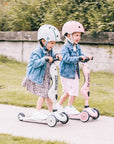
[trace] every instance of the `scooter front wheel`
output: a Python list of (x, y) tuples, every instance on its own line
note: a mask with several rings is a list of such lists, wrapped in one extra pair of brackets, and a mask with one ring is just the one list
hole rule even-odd
[(23, 113), (19, 113), (18, 115), (18, 119), (21, 121), (23, 121), (23, 119), (25, 116), (25, 114)]
[(97, 113), (97, 117), (91, 117), (95, 120), (98, 119), (100, 114), (98, 110), (95, 108), (92, 109), (95, 110)]
[(90, 116), (88, 112), (86, 111), (82, 111), (80, 115), (80, 120), (83, 122), (87, 122), (89, 120)]
[(53, 127), (55, 127), (57, 123), (57, 120), (55, 116), (53, 115), (49, 115), (47, 118), (47, 122), (48, 126)]
[(61, 113), (65, 120), (66, 121), (59, 121), (63, 124), (66, 124), (69, 120), (69, 119), (68, 115), (64, 112)]

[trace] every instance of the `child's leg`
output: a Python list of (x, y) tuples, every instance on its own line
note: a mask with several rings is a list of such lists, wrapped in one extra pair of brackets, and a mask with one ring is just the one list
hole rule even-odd
[(58, 103), (60, 105), (61, 105), (66, 101), (69, 96), (69, 94), (67, 92), (63, 94), (60, 99)]
[(45, 98), (41, 97), (40, 96), (37, 102), (37, 108), (36, 106), (37, 111), (34, 112), (32, 116), (34, 120), (35, 119), (37, 120), (40, 119), (42, 120), (47, 119), (47, 115), (41, 111), (40, 111), (43, 104), (45, 100)]
[(40, 110), (45, 100), (45, 98), (41, 97), (40, 96), (37, 102), (37, 106), (36, 109), (39, 110)]
[(51, 99), (47, 98), (46, 99), (46, 103), (50, 112), (52, 112), (52, 103)]
[(65, 112), (70, 115), (71, 114), (79, 114), (80, 113), (73, 105), (74, 99), (75, 101), (76, 96), (69, 96), (68, 104), (65, 108)]
[(69, 96), (68, 105), (68, 106), (72, 106), (74, 101), (76, 97), (77, 96)]

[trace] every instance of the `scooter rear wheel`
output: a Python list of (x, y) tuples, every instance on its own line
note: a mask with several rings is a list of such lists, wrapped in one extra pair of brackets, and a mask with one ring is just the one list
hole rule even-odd
[(82, 111), (80, 115), (80, 120), (83, 122), (87, 122), (89, 120), (90, 116), (88, 112), (86, 111)]
[(23, 121), (23, 117), (25, 117), (25, 114), (23, 113), (19, 113), (18, 115), (18, 119), (21, 121)]
[(55, 127), (57, 123), (57, 120), (55, 116), (53, 115), (49, 115), (47, 118), (47, 122), (48, 126), (53, 127)]
[(66, 120), (64, 121), (59, 121), (63, 124), (66, 124), (69, 120), (69, 119), (68, 115), (64, 112), (60, 113), (64, 116), (62, 117), (65, 117)]
[(91, 117), (95, 120), (98, 119), (100, 114), (98, 110), (95, 108), (93, 108), (97, 113), (98, 114), (97, 117)]

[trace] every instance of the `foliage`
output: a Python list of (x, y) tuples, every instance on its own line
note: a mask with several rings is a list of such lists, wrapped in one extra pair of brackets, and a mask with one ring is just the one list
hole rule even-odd
[(7, 31), (11, 30), (16, 31), (25, 30), (23, 31), (29, 30), (27, 31), (32, 30), (32, 31), (36, 30), (36, 28), (40, 27), (40, 25), (43, 21), (45, 11), (46, 12), (42, 5), (42, 2), (40, 3), (37, 2), (37, 0), (32, 0), (34, 1), (28, 0), (11, 0), (7, 6), (3, 6), (3, 10), (1, 7), (1, 11), (2, 15), (0, 22), (1, 20), (1, 24), (0, 27), (1, 31)]
[(3, 31), (18, 31), (22, 30), (33, 31), (37, 30), (41, 25), (46, 23), (51, 24), (55, 26), (60, 30), (61, 30), (63, 24), (67, 21), (71, 20), (75, 20), (81, 22), (84, 26), (86, 31), (98, 32), (105, 31), (114, 31), (114, 19), (113, 21), (114, 11), (113, 12), (114, 1), (112, 0), (69, 0), (31, 0), (5, 0), (5, 4), (2, 2), (0, 6), (0, 14), (1, 12), (0, 20), (0, 30)]

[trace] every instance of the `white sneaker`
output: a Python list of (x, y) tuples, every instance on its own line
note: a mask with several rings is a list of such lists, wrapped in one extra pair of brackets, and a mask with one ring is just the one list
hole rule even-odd
[(71, 106), (67, 106), (65, 107), (65, 111), (68, 115), (71, 114), (79, 114), (80, 113), (75, 107)]
[(47, 115), (45, 114), (40, 110), (39, 110), (35, 112), (34, 112), (32, 116), (33, 119), (38, 120), (36, 119), (44, 120), (42, 119), (47, 119)]
[(63, 106), (57, 103), (56, 106), (57, 110), (63, 110)]

